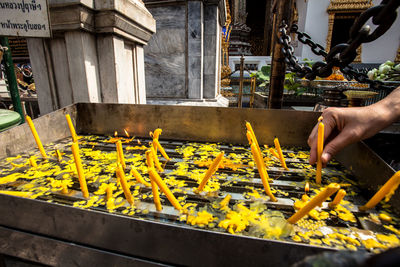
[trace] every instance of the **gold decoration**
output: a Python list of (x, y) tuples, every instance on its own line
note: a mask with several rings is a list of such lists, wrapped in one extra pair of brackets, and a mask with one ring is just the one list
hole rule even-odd
[(397, 54), (394, 61), (398, 63), (400, 62), (400, 44), (397, 51)]
[[(357, 15), (354, 15), (354, 13), (360, 13), (364, 11), (372, 6), (372, 0), (331, 0), (327, 11), (329, 15), (328, 28), (328, 32), (326, 46), (326, 51), (329, 52), (331, 46), (333, 29), (334, 22), (336, 18), (357, 18)], [(361, 45), (357, 50), (357, 56), (354, 62), (361, 62), (361, 56), (362, 50)]]
[(328, 9), (328, 13), (332, 12), (335, 13), (339, 12), (343, 13), (344, 12), (348, 13), (353, 12), (361, 12), (367, 9), (372, 6), (372, 0), (331, 0)]
[(231, 70), (229, 66), (229, 48), (230, 30), (231, 18), (229, 5), (229, 1), (227, 0), (226, 1), (226, 6), (227, 20), (226, 18), (225, 26), (226, 32), (221, 34), (222, 57), (221, 68), (221, 86), (224, 87), (228, 87), (231, 81), (230, 78)]

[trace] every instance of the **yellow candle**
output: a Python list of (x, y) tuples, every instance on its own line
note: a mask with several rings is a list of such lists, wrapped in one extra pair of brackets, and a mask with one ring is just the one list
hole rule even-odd
[(163, 169), (158, 159), (157, 153), (153, 146), (150, 147), (151, 150), (154, 163), (159, 172), (163, 172)]
[(253, 141), (256, 145), (258, 153), (261, 154), (261, 151), (256, 137), (252, 127), (250, 123), (248, 122), (246, 122), (246, 127), (248, 131), (250, 131)]
[(108, 184), (107, 188), (106, 189), (106, 201), (110, 200), (113, 196), (113, 188), (112, 184)]
[(268, 178), (269, 180), (269, 178), (268, 174), (265, 168), (265, 165), (259, 155), (256, 147), (254, 143), (251, 146), (251, 150), (253, 157), (254, 161), (256, 162), (257, 168), (263, 184), (266, 194), (270, 197), (271, 201), (276, 202), (277, 200), (272, 193), (270, 189)]
[(34, 168), (38, 167), (37, 166), (37, 164), (35, 159), (33, 156), (29, 158), (30, 165)]
[(66, 184), (62, 184), (62, 193), (64, 194), (68, 194), (68, 188)]
[(119, 177), (120, 183), (122, 187), (126, 200), (128, 201), (130, 205), (132, 205), (134, 204), (134, 200), (132, 194), (131, 194), (129, 185), (127, 183), (124, 171), (121, 165), (118, 165), (117, 169), (116, 170), (117, 176)]
[(288, 170), (285, 160), (280, 144), (278, 138), (275, 138), (274, 141), (275, 147), (277, 151), (279, 158), (281, 162), (282, 167), (287, 170)]
[(316, 178), (316, 182), (317, 184), (321, 184), (322, 168), (322, 163), (321, 158), (323, 150), (324, 140), (324, 125), (321, 120), (318, 126), (318, 132), (317, 151), (317, 159)]
[(84, 198), (89, 198), (89, 194), (87, 186), (83, 168), (82, 166), (81, 159), (79, 153), (79, 148), (78, 143), (74, 142), (71, 147), (75, 163), (78, 174), (78, 178), (80, 185), (81, 190)]
[(151, 187), (151, 184), (145, 181), (144, 179), (136, 169), (132, 168), (131, 170), (131, 174), (134, 176), (138, 183), (140, 183), (148, 187)]
[(233, 197), (229, 194), (227, 194), (224, 199), (220, 202), (220, 206), (223, 207), (227, 205), (231, 199)]
[(151, 180), (151, 184), (153, 196), (153, 200), (157, 211), (161, 211), (162, 209), (162, 207), (159, 195), (158, 187), (155, 181), (154, 182), (152, 178)]
[(61, 162), (62, 158), (61, 152), (57, 149), (56, 149), (55, 153), (58, 161)]
[(253, 138), (250, 131), (247, 131), (246, 136), (250, 145), (253, 143)]
[(198, 188), (197, 189), (199, 192), (203, 190), (210, 177), (216, 172), (219, 167), (224, 155), (224, 152), (221, 152), (214, 160), (205, 174)]
[(40, 139), (38, 135), (34, 125), (30, 117), (31, 116), (26, 116), (26, 120), (29, 126), (35, 140), (42, 156), (43, 158), (47, 158), (47, 156)]
[(122, 144), (121, 140), (118, 140), (116, 143), (117, 152), (118, 162), (119, 163), (122, 165), (123, 169), (126, 169), (126, 165), (124, 156), (123, 151)]
[(159, 140), (158, 139), (154, 139), (153, 142), (154, 147), (155, 145), (155, 150), (157, 153), (157, 147), (160, 151), (160, 152), (167, 161), (171, 160), (170, 159), (169, 156), (168, 156), (163, 148), (159, 142)]
[(70, 130), (73, 142), (77, 142), (77, 135), (73, 124), (69, 114), (66, 114), (67, 124), (68, 122), (69, 130)]
[(313, 198), (304, 206), (292, 216), (288, 219), (288, 223), (294, 224), (309, 213), (311, 210), (320, 205), (333, 194), (340, 189), (339, 185), (335, 183), (330, 183), (326, 188)]
[(275, 149), (271, 148), (270, 147), (269, 151), (271, 154), (279, 160), (280, 160), (280, 156), (279, 155), (276, 151)]
[(365, 211), (373, 208), (388, 194), (395, 191), (399, 185), (400, 183), (400, 171), (397, 171), (380, 189), (365, 205), (359, 208), (361, 211)]
[(340, 189), (337, 193), (334, 199), (331, 203), (328, 204), (329, 208), (333, 209), (338, 205), (339, 205), (341, 201), (344, 197), (346, 195), (346, 191), (342, 189)]
[(169, 189), (155, 170), (154, 168), (149, 168), (149, 174), (151, 179), (157, 184), (160, 189), (166, 196), (169, 201), (177, 210), (181, 211), (182, 209), (182, 207), (178, 201)]
[(151, 150), (147, 150), (145, 153), (146, 157), (146, 163), (149, 169), (150, 168), (154, 168), (154, 164), (153, 159), (152, 152)]
[(154, 131), (153, 135), (153, 139), (157, 139), (157, 141), (162, 132), (162, 129), (158, 128)]

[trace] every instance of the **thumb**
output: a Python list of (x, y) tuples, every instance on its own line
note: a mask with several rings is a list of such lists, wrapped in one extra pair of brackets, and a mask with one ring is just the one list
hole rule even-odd
[(332, 158), (335, 155), (345, 147), (354, 142), (355, 142), (354, 137), (349, 131), (344, 130), (327, 144), (324, 148), (321, 158), (322, 164), (325, 166)]

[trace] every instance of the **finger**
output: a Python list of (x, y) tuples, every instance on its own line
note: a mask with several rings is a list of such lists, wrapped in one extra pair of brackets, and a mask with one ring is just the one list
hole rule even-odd
[(325, 166), (332, 158), (335, 155), (345, 147), (352, 143), (356, 141), (355, 134), (351, 133), (353, 132), (348, 130), (343, 130), (342, 132), (326, 145), (323, 151), (321, 158), (322, 164)]
[[(309, 137), (308, 143), (310, 147), (310, 155), (309, 162), (312, 166), (317, 160), (317, 153), (318, 133), (318, 127), (319, 123), (317, 123)], [(328, 114), (323, 118), (322, 122), (324, 123), (324, 142), (329, 138), (332, 132), (336, 127), (336, 122), (333, 117)]]

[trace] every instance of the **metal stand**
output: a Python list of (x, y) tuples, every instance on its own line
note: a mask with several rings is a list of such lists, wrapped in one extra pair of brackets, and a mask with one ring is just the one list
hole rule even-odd
[(242, 54), (240, 61), (240, 75), (239, 86), (238, 103), (238, 107), (241, 108), (242, 106), (243, 87), (243, 82), (244, 76), (243, 78), (244, 66), (244, 57)]

